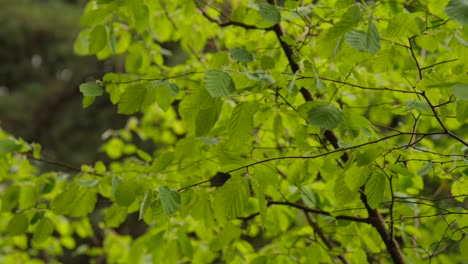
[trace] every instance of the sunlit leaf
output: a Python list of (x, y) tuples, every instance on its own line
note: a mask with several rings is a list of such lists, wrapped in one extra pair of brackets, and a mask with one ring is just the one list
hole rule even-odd
[(379, 204), (383, 201), (385, 188), (386, 184), (386, 180), (385, 175), (379, 172), (376, 172), (371, 174), (365, 186), (365, 193), (367, 197), (367, 201), (370, 207), (374, 209), (379, 207)]
[(8, 228), (7, 226), (8, 234), (11, 236), (15, 236), (23, 234), (27, 231), (28, 227), (28, 217), (23, 213), (18, 213), (20, 214), (15, 214), (10, 220), (8, 223)]

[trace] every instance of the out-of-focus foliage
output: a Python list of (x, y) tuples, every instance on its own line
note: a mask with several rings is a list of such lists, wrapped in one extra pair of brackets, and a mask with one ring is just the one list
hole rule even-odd
[[(124, 70), (106, 73), (102, 79), (84, 82), (80, 87), (83, 106), (93, 112), (93, 106), (106, 94), (119, 114), (132, 115), (123, 129), (106, 131), (101, 149), (110, 159), (76, 167), (44, 159), (39, 145), (29, 144), (6, 133), (0, 134), (1, 220), (2, 243), (0, 256), (8, 264), (16, 260), (55, 261), (67, 249), (96, 263), (385, 263), (464, 263), (467, 251), (468, 129), (467, 79), (468, 37), (465, 0), (440, 1), (360, 2), (343, 0), (321, 1), (194, 1), (96, 0), (88, 3), (79, 22), (85, 27), (76, 38), (73, 49), (80, 55), (94, 55), (102, 61), (125, 55)], [(39, 172), (36, 162), (59, 165), (64, 171)], [(177, 60), (166, 62), (173, 55), (164, 47), (169, 44), (179, 46), (183, 52)], [(154, 148), (138, 147), (140, 139)]]

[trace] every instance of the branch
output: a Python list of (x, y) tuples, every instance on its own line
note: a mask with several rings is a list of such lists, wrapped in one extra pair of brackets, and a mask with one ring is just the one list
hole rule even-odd
[(173, 79), (186, 76), (188, 75), (197, 74), (201, 74), (205, 72), (190, 72), (188, 73), (187, 73), (171, 76), (166, 77), (162, 78), (142, 78), (128, 81), (116, 82), (103, 82), (104, 85), (111, 84), (125, 84), (143, 81), (164, 81), (166, 80)]

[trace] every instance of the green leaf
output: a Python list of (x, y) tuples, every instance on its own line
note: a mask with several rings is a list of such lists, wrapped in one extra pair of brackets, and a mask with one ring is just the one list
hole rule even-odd
[(370, 207), (374, 209), (378, 207), (381, 202), (383, 201), (386, 182), (385, 175), (380, 172), (373, 172), (375, 173), (371, 174), (365, 186), (365, 193), (367, 197), (367, 201)]
[(174, 159), (174, 152), (164, 152), (158, 156), (153, 162), (151, 169), (152, 172), (154, 173), (158, 173), (165, 170), (172, 162)]
[(345, 205), (346, 204), (353, 202), (356, 197), (357, 197), (358, 193), (357, 191), (351, 190), (348, 186), (345, 181), (344, 175), (338, 175), (335, 180), (335, 183), (333, 191), (336, 199), (337, 199), (338, 203)]
[(467, 259), (468, 259), (468, 237), (466, 237), (460, 242), (460, 246), (459, 250), (461, 254), (462, 258)]
[(254, 115), (258, 108), (258, 103), (248, 101), (237, 105), (233, 110), (228, 124), (227, 131), (227, 135), (229, 142), (230, 146), (238, 146), (249, 142), (252, 136), (252, 132), (254, 128), (253, 119)]
[(96, 186), (99, 182), (99, 180), (97, 179), (79, 179), (78, 182), (79, 185), (81, 186), (90, 188)]
[(338, 126), (343, 120), (342, 116), (342, 112), (338, 109), (331, 105), (320, 105), (312, 108), (308, 113), (308, 119), (311, 124), (317, 127), (322, 129), (331, 130)]
[(118, 227), (125, 221), (128, 214), (127, 211), (128, 211), (127, 207), (123, 207), (116, 204), (114, 204), (110, 207), (105, 209), (104, 212), (104, 220), (105, 222), (107, 227), (111, 227), (116, 228)]
[(31, 225), (33, 225), (39, 221), (44, 218), (45, 212), (46, 211), (38, 211), (40, 212), (36, 212), (30, 222)]
[(196, 124), (195, 135), (198, 137), (205, 135), (210, 132), (216, 123), (218, 119), (221, 112), (222, 106), (222, 101), (218, 99), (214, 100), (210, 100), (209, 104), (204, 106), (198, 113), (196, 119)]
[(79, 88), (81, 93), (83, 93), (83, 96), (99, 96), (103, 95), (103, 91), (104, 93), (102, 86), (101, 86), (95, 82), (89, 82), (81, 84)]
[(8, 223), (8, 228), (7, 226), (8, 234), (11, 236), (15, 236), (20, 235), (26, 233), (26, 232), (28, 228), (28, 223), (29, 221), (27, 216), (23, 213), (18, 213), (20, 214), (15, 214), (10, 220)]
[(36, 228), (33, 235), (33, 241), (37, 243), (40, 243), (45, 241), (52, 235), (54, 228), (54, 226), (52, 222), (49, 218), (45, 217), (40, 220), (40, 221), (36, 227)]
[[(126, 206), (130, 206), (136, 198), (138, 193), (139, 187), (135, 181), (127, 179), (124, 179), (115, 184), (115, 189), (114, 196), (115, 200), (118, 205), (126, 207)], [(112, 185), (113, 189), (114, 189), (114, 184)]]
[(146, 211), (150, 206), (151, 204), (152, 194), (152, 190), (148, 190), (145, 194), (143, 199), (140, 205), (139, 216), (138, 220), (144, 219), (143, 218)]
[(0, 156), (6, 154), (19, 151), (21, 148), (21, 146), (16, 143), (17, 142), (13, 140), (8, 138), (5, 138), (0, 140)]
[(98, 8), (100, 9), (95, 9), (87, 11), (83, 16), (80, 21), (80, 24), (84, 26), (90, 26), (97, 25), (103, 23), (110, 17), (112, 10), (111, 8)]
[(275, 6), (268, 3), (261, 3), (257, 6), (259, 7), (259, 11), (265, 21), (272, 22), (272, 23), (277, 24), (281, 22), (281, 16), (279, 12)]
[(161, 203), (165, 214), (168, 215), (175, 213), (181, 206), (181, 198), (179, 193), (175, 191), (168, 189), (170, 188), (166, 186), (162, 186), (159, 188)]
[(168, 88), (171, 95), (172, 96), (177, 96), (179, 92), (180, 89), (179, 88), (175, 83), (171, 83), (167, 81), (164, 81), (160, 82), (160, 84), (166, 86)]
[(420, 112), (428, 111), (432, 110), (431, 109), (428, 103), (424, 101), (414, 100), (407, 100), (405, 103), (406, 106), (410, 109), (415, 109)]
[(451, 87), (452, 89), (453, 94), (460, 99), (468, 101), (468, 84), (458, 83), (456, 84), (455, 84)]
[(172, 99), (171, 93), (168, 86), (166, 85), (157, 85), (159, 86), (155, 87), (155, 97), (156, 101), (163, 111), (165, 111), (169, 110), (170, 107), (172, 102), (173, 102), (173, 97)]
[(20, 187), (15, 185), (16, 186), (11, 186), (5, 190), (2, 194), (1, 203), (1, 207), (3, 212), (8, 212), (15, 208), (18, 203), (20, 196)]
[(450, 0), (450, 1), (445, 8), (445, 11), (448, 16), (452, 19), (458, 22), (463, 25), (468, 25), (468, 1), (466, 0)]
[(97, 25), (91, 32), (89, 36), (88, 49), (89, 53), (94, 54), (98, 52), (104, 48), (106, 46), (107, 42), (107, 32), (104, 26), (100, 25)]
[(95, 101), (95, 97), (93, 96), (84, 96), (83, 99), (82, 104), (83, 108), (87, 108)]
[(221, 221), (225, 219), (233, 219), (241, 215), (244, 211), (249, 195), (249, 188), (246, 181), (240, 176), (233, 176), (222, 186), (217, 188), (212, 198), (212, 206), (215, 213), (216, 218)]
[(94, 210), (97, 198), (95, 189), (81, 186), (76, 182), (78, 181), (73, 181), (68, 188), (60, 193), (52, 200), (51, 204), (51, 208), (54, 213), (64, 215), (68, 215), (72, 217), (79, 217), (86, 216)]
[(206, 89), (211, 96), (214, 97), (227, 96), (232, 94), (236, 90), (235, 85), (232, 79), (228, 74), (223, 71), (219, 70), (208, 70), (205, 74), (205, 85)]
[(462, 123), (466, 120), (468, 119), (468, 101), (464, 100), (457, 100), (456, 105), (456, 117), (459, 122)]
[(429, 162), (425, 164), (418, 170), (417, 174), (420, 176), (422, 176), (426, 175), (434, 170), (434, 166), (432, 162)]
[[(118, 104), (118, 113), (123, 114), (131, 114), (143, 110), (154, 102), (158, 96), (156, 90), (159, 87), (155, 87), (151, 84), (138, 84), (127, 87), (126, 89), (121, 95)], [(161, 103), (167, 106), (167, 102), (161, 102)], [(165, 99), (160, 97), (160, 101)]]
[(372, 146), (365, 147), (360, 151), (356, 157), (356, 161), (357, 166), (363, 166), (369, 164), (379, 157), (381, 152), (381, 148), (371, 145)]
[(253, 55), (250, 52), (243, 48), (233, 48), (229, 50), (229, 54), (232, 59), (238, 61), (247, 63), (253, 61), (254, 59)]
[(362, 31), (360, 30), (356, 30), (346, 33), (345, 38), (347, 42), (351, 47), (360, 51), (365, 51), (371, 53), (377, 53), (380, 49), (380, 35), (378, 30), (374, 23), (370, 21), (367, 32)]

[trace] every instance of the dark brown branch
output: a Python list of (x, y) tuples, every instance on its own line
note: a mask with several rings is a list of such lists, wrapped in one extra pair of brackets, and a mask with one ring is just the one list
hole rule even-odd
[(422, 80), (423, 76), (422, 75), (422, 68), (421, 68), (417, 59), (415, 55), (414, 50), (412, 43), (412, 39), (414, 38), (408, 38), (409, 44), (409, 48), (413, 59), (416, 65), (418, 71), (419, 79), (420, 80)]
[(433, 64), (425, 67), (422, 67), (421, 70), (423, 70), (428, 69), (441, 64), (452, 62), (459, 60), (457, 59), (450, 59), (452, 60), (448, 60), (436, 63)]

